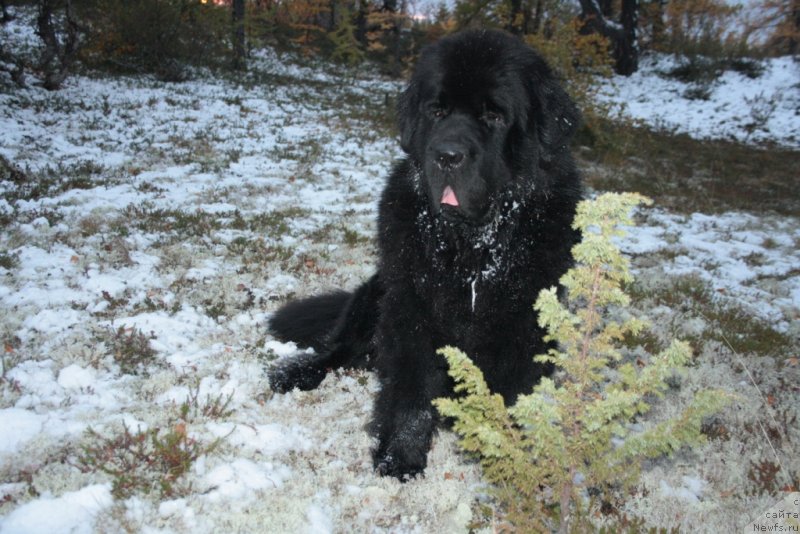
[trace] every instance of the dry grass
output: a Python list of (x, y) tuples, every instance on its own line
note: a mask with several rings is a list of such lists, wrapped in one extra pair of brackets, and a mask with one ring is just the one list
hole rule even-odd
[(618, 191), (631, 190), (640, 192), (653, 198), (657, 205), (682, 213), (702, 212), (707, 213), (730, 211), (774, 212), (783, 215), (800, 215), (800, 152), (777, 148), (763, 149), (725, 141), (706, 141), (693, 139), (688, 136), (655, 132), (647, 129), (607, 124), (604, 128), (609, 130), (608, 142), (580, 151), (587, 183), (598, 190)]

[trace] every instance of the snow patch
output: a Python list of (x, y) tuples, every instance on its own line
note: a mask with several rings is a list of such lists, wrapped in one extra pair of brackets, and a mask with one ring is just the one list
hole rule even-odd
[(673, 487), (664, 480), (660, 480), (660, 489), (664, 497), (673, 497), (694, 503), (698, 502), (702, 499), (707, 483), (701, 479), (686, 476), (682, 476), (682, 485), (678, 487)]
[(225, 500), (240, 504), (245, 501), (254, 497), (256, 491), (268, 489), (279, 489), (291, 475), (291, 471), (285, 466), (275, 466), (269, 462), (258, 463), (245, 459), (239, 458), (228, 464), (222, 465), (215, 468), (203, 477), (203, 483), (207, 489), (203, 492), (207, 500), (214, 502)]
[(65, 389), (79, 390), (93, 386), (96, 382), (96, 373), (94, 370), (81, 367), (76, 364), (73, 364), (66, 367), (59, 372), (57, 383)]
[(0, 534), (29, 534), (33, 533), (66, 534), (91, 534), (95, 532), (93, 520), (101, 512), (112, 505), (111, 484), (98, 484), (85, 487), (77, 491), (68, 492), (59, 497), (44, 495), (35, 500), (22, 505), (14, 510), (0, 522)]
[(37, 436), (42, 430), (48, 419), (47, 416), (40, 415), (27, 410), (14, 408), (0, 410), (0, 420), (2, 423), (3, 430), (0, 434), (0, 452), (5, 453), (11, 453), (16, 451), (27, 442)]

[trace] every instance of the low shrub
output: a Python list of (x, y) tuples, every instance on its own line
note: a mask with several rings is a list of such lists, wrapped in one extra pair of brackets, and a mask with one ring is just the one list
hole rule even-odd
[(638, 195), (610, 193), (579, 205), (574, 227), (582, 231), (584, 240), (572, 249), (577, 265), (568, 271), (560, 281), (568, 294), (569, 308), (559, 300), (556, 288), (542, 291), (535, 304), (541, 326), (547, 329), (547, 339), (558, 342), (558, 347), (534, 358), (538, 361), (554, 363), (561, 370), (552, 378), (543, 378), (530, 395), (520, 395), (514, 407), (506, 407), (501, 396), (490, 392), (479, 369), (460, 351), (449, 346), (439, 352), (446, 358), (460, 397), (433, 401), (443, 416), (452, 418), (463, 449), (478, 457), (507, 520), (521, 531), (551, 532), (555, 527), (561, 532), (594, 530), (587, 511), (615, 502), (637, 482), (642, 462), (704, 441), (702, 421), (728, 403), (731, 395), (720, 391), (699, 391), (678, 416), (653, 423), (640, 420), (657, 398), (663, 396), (692, 357), (690, 345), (676, 340), (658, 354), (648, 354), (642, 347), (634, 353), (622, 343), (628, 336), (641, 334), (647, 324), (629, 313), (630, 297), (621, 289), (632, 282), (627, 261), (612, 240), (623, 233), (617, 225), (630, 223), (628, 212), (645, 198)]
[(92, 429), (86, 431), (90, 442), (82, 448), (78, 463), (85, 471), (100, 471), (112, 477), (112, 495), (117, 499), (125, 499), (139, 493), (146, 494), (157, 492), (161, 499), (177, 497), (188, 493), (188, 488), (181, 483), (181, 478), (198, 458), (212, 452), (221, 443), (220, 438), (206, 445), (188, 435), (185, 422), (172, 420), (168, 423), (167, 428), (154, 428), (133, 432), (125, 425), (120, 433), (107, 437)]
[(87, 22), (87, 43), (83, 51), (83, 59), (90, 64), (107, 67), (121, 72), (144, 73), (153, 73), (163, 80), (178, 81), (186, 78), (186, 67), (192, 65), (214, 66), (220, 64), (229, 53), (230, 15), (228, 9), (213, 2), (204, 2), (185, 0), (90, 0), (81, 5), (80, 17)]

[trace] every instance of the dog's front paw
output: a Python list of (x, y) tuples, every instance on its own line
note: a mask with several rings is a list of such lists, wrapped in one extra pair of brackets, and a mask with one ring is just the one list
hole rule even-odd
[(391, 476), (396, 478), (402, 482), (406, 482), (418, 476), (424, 475), (426, 461), (418, 462), (411, 462), (396, 455), (390, 452), (380, 453), (376, 452), (373, 456), (375, 471), (381, 476)]
[(284, 393), (292, 390), (296, 388), (302, 390), (312, 390), (319, 386), (326, 375), (326, 371), (323, 367), (319, 365), (316, 355), (305, 354), (301, 354), (279, 364), (268, 371), (268, 376), (271, 389), (278, 393)]
[(431, 446), (434, 424), (432, 409), (420, 410), (400, 410), (396, 402), (389, 402), (397, 399), (387, 394), (387, 390), (382, 390), (370, 429), (378, 441), (377, 446), (372, 450), (373, 464), (377, 473), (382, 476), (393, 476), (403, 482), (424, 474), (427, 463), (427, 456)]
[(404, 482), (423, 475), (427, 464), (427, 455), (430, 448), (431, 436), (429, 429), (420, 432), (421, 428), (413, 427), (396, 429), (396, 431), (380, 437), (377, 448), (373, 450), (373, 461), (376, 472), (382, 476), (392, 476)]

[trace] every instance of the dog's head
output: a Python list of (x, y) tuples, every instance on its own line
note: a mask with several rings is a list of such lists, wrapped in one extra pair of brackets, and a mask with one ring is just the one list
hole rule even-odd
[(579, 122), (579, 115), (574, 104), (557, 82), (549, 67), (535, 51), (513, 36), (499, 31), (472, 30), (446, 37), (423, 50), (410, 82), (399, 101), (398, 115), (402, 147), (421, 169), (423, 186), (434, 213), (475, 225), (483, 224), (490, 215), (492, 205), (508, 184), (516, 180), (536, 181), (541, 174), (539, 169), (548, 167), (566, 147)]

